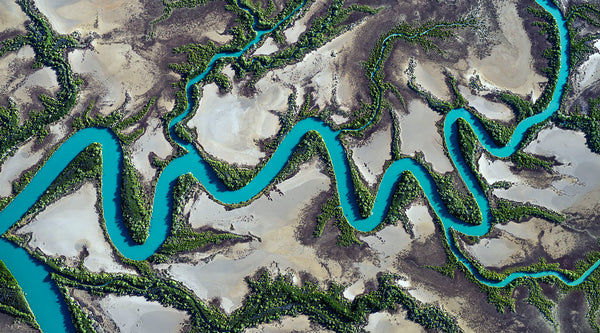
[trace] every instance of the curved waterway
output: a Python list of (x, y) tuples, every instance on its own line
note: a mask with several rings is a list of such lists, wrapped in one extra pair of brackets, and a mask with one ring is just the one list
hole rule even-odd
[[(90, 128), (79, 131), (71, 137), (53, 154), (28, 185), (0, 214), (0, 231), (4, 232), (22, 217), (27, 210), (35, 203), (53, 181), (77, 154), (94, 142), (101, 142), (103, 163), (102, 190), (104, 216), (108, 233), (116, 248), (126, 257), (137, 260), (142, 260), (153, 254), (166, 239), (171, 221), (172, 187), (179, 176), (191, 172), (214, 198), (222, 203), (230, 204), (248, 201), (260, 193), (282, 169), (305, 134), (310, 131), (316, 131), (321, 135), (326, 145), (332, 162), (343, 211), (350, 224), (359, 231), (371, 231), (385, 218), (396, 183), (404, 171), (410, 171), (419, 182), (431, 206), (442, 222), (446, 238), (453, 253), (483, 284), (500, 288), (520, 277), (533, 277), (554, 276), (569, 285), (576, 285), (584, 281), (589, 274), (600, 265), (599, 260), (577, 279), (571, 280), (557, 271), (527, 272), (514, 272), (502, 280), (490, 280), (482, 277), (455, 245), (452, 229), (467, 235), (478, 236), (486, 234), (491, 229), (492, 217), (488, 199), (460, 154), (456, 136), (456, 121), (461, 118), (469, 123), (485, 149), (495, 156), (502, 157), (509, 156), (516, 151), (529, 128), (545, 120), (558, 110), (563, 89), (568, 77), (568, 36), (564, 19), (558, 9), (548, 0), (537, 0), (542, 7), (552, 14), (558, 24), (560, 34), (561, 62), (557, 86), (547, 109), (520, 122), (506, 147), (496, 146), (476, 118), (464, 109), (455, 109), (446, 115), (444, 123), (444, 137), (452, 159), (467, 187), (474, 196), (481, 211), (482, 223), (478, 225), (466, 224), (449, 214), (438, 193), (435, 183), (425, 168), (410, 158), (394, 161), (386, 171), (380, 184), (371, 215), (365, 219), (360, 216), (354, 197), (354, 188), (346, 153), (338, 138), (341, 132), (333, 130), (319, 120), (311, 118), (298, 122), (284, 138), (268, 162), (248, 185), (236, 191), (230, 191), (226, 189), (192, 144), (182, 141), (174, 132), (174, 126), (190, 114), (193, 102), (190, 97), (187, 110), (169, 124), (170, 135), (189, 152), (173, 160), (161, 173), (156, 188), (149, 237), (143, 245), (132, 244), (123, 225), (120, 208), (120, 188), (122, 153), (118, 140), (109, 129)], [(27, 255), (25, 251), (1, 239), (0, 246), (3, 260), (22, 286), (38, 322), (45, 332), (65, 332), (73, 328), (61, 297), (53, 283), (48, 280), (49, 269)], [(239, 57), (271, 30), (257, 31), (257, 36), (243, 50), (233, 53), (221, 53), (212, 58), (206, 70), (189, 82), (186, 88), (189, 98), (191, 87), (206, 76), (218, 59), (228, 57)], [(303, 3), (281, 22), (286, 20), (304, 5)], [(380, 68), (381, 58), (371, 78)], [(389, 37), (383, 43), (386, 48)]]

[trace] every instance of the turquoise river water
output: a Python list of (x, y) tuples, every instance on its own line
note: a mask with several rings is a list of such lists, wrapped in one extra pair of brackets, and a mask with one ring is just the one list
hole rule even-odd
[[(175, 159), (163, 170), (156, 186), (149, 237), (143, 245), (133, 244), (123, 226), (120, 208), (120, 191), (122, 152), (117, 137), (109, 129), (89, 128), (77, 132), (61, 145), (35, 176), (27, 187), (0, 213), (0, 232), (4, 232), (22, 217), (27, 210), (34, 204), (71, 160), (85, 148), (95, 142), (101, 143), (103, 163), (102, 189), (103, 211), (110, 240), (125, 257), (136, 260), (142, 260), (153, 254), (165, 240), (169, 231), (172, 202), (171, 189), (178, 177), (191, 172), (218, 202), (231, 204), (247, 201), (262, 191), (287, 163), (296, 146), (307, 132), (316, 131), (321, 135), (327, 147), (333, 165), (343, 212), (352, 226), (361, 231), (370, 231), (379, 225), (385, 216), (396, 183), (404, 171), (410, 171), (419, 182), (430, 204), (441, 220), (450, 248), (454, 254), (481, 282), (490, 286), (501, 287), (518, 278), (529, 277), (555, 276), (568, 285), (576, 285), (584, 281), (600, 264), (599, 260), (577, 279), (571, 281), (557, 271), (529, 272), (516, 272), (501, 280), (490, 280), (482, 277), (456, 247), (451, 229), (467, 235), (480, 236), (486, 234), (491, 228), (492, 217), (488, 200), (460, 154), (456, 137), (456, 122), (460, 117), (470, 124), (485, 149), (495, 156), (506, 157), (516, 151), (529, 128), (545, 120), (558, 110), (563, 89), (568, 77), (568, 35), (564, 19), (558, 9), (548, 0), (536, 1), (557, 20), (560, 33), (561, 63), (557, 86), (547, 109), (543, 112), (526, 119), (518, 125), (509, 143), (503, 147), (496, 146), (487, 134), (478, 120), (464, 109), (456, 109), (447, 114), (444, 123), (444, 137), (452, 159), (466, 185), (474, 196), (481, 211), (483, 222), (479, 225), (466, 224), (449, 214), (438, 193), (435, 184), (426, 169), (412, 159), (407, 158), (396, 161), (387, 169), (380, 185), (371, 215), (365, 219), (361, 218), (354, 197), (354, 190), (346, 153), (338, 138), (340, 131), (335, 131), (319, 120), (311, 118), (298, 122), (284, 138), (268, 162), (248, 185), (236, 191), (229, 191), (221, 183), (193, 145), (178, 138), (174, 131), (174, 126), (188, 116), (192, 107), (191, 99), (185, 112), (169, 123), (169, 132), (176, 142), (186, 148), (189, 153)], [(50, 269), (33, 258), (22, 249), (5, 240), (0, 240), (1, 258), (19, 282), (43, 332), (62, 332), (74, 330), (66, 307), (56, 287), (49, 277)], [(240, 56), (272, 30), (257, 31), (257, 36), (243, 50), (233, 53), (220, 53), (212, 58), (207, 69), (187, 84), (188, 98), (191, 87), (204, 78), (219, 58)], [(302, 4), (276, 26), (287, 20), (305, 4)], [(371, 78), (379, 68), (379, 63)]]

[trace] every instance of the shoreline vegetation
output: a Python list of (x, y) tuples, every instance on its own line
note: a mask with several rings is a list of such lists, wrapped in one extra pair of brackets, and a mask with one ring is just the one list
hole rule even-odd
[[(81, 267), (76, 270), (63, 267), (60, 262), (36, 252), (29, 253), (53, 268), (52, 278), (60, 288), (78, 331), (93, 332), (98, 324), (69, 297), (69, 288), (85, 289), (98, 296), (110, 293), (142, 296), (190, 312), (197, 327), (218, 331), (237, 331), (289, 315), (308, 314), (311, 320), (338, 332), (352, 332), (356, 325), (365, 325), (368, 314), (401, 305), (408, 311), (408, 318), (426, 327), (446, 331), (460, 331), (456, 321), (437, 307), (422, 305), (393, 283), (393, 275), (381, 274), (377, 290), (359, 296), (351, 303), (342, 297), (343, 286), (332, 282), (327, 290), (308, 282), (301, 286), (294, 285), (287, 276), (270, 276), (265, 272), (246, 280), (251, 290), (242, 307), (229, 316), (205, 304), (177, 282), (159, 277), (150, 267), (148, 261), (120, 260), (137, 268), (140, 276), (90, 273)], [(0, 106), (0, 133), (4, 138), (0, 143), (0, 155), (4, 156), (33, 136), (44, 138), (45, 126), (63, 118), (74, 106), (81, 80), (74, 77), (66, 58), (66, 52), (86, 44), (71, 36), (59, 36), (51, 30), (47, 21), (29, 1), (23, 0), (18, 3), (32, 21), (29, 33), (2, 42), (0, 56), (29, 44), (35, 49), (37, 66), (50, 66), (56, 73), (61, 89), (55, 98), (40, 95), (44, 110), (32, 114), (24, 125), (19, 125), (19, 111), (11, 101), (8, 107)], [(228, 8), (238, 15), (240, 25), (232, 29), (233, 41), (223, 46), (190, 44), (179, 47), (174, 52), (187, 55), (187, 63), (169, 66), (182, 75), (174, 109), (163, 118), (166, 137), (174, 147), (179, 147), (168, 133), (168, 123), (185, 109), (188, 99), (199, 100), (199, 90), (196, 85), (188, 97), (184, 91), (188, 80), (204, 70), (210, 58), (219, 52), (240, 50), (253, 36), (255, 29), (270, 29), (302, 2), (294, 0), (273, 18), (272, 0), (264, 10), (246, 1), (228, 1)], [(296, 44), (273, 55), (231, 59), (217, 62), (202, 84), (213, 82), (225, 93), (232, 83), (220, 72), (226, 64), (232, 64), (238, 78), (251, 75), (250, 88), (267, 70), (292, 63), (348, 28), (342, 24), (351, 12), (374, 14), (376, 10), (363, 6), (342, 7), (343, 1), (334, 1), (325, 17), (313, 24)], [(121, 204), (127, 228), (134, 242), (142, 244), (148, 235), (151, 201), (127, 155), (127, 147), (143, 134), (141, 128), (127, 135), (120, 132), (143, 119), (155, 102), (154, 97), (136, 114), (124, 119), (119, 109), (107, 116), (88, 117), (95, 104), (90, 104), (82, 116), (73, 120), (72, 128), (107, 127), (114, 131), (124, 148), (123, 176)], [(353, 120), (343, 127), (345, 135), (361, 136), (378, 122), (390, 103), (382, 97), (388, 90), (405, 103), (397, 88), (384, 81), (379, 66), (384, 66), (392, 47), (385, 47), (385, 40), (394, 34), (408, 34), (419, 38), (393, 37), (422, 46), (424, 50), (440, 50), (430, 39), (451, 37), (453, 32), (428, 25), (413, 27), (404, 23), (381, 36), (365, 65), (366, 74), (374, 74), (370, 90), (373, 103), (354, 111)], [(600, 307), (600, 299), (595, 297), (600, 273), (594, 272), (580, 285), (570, 288), (556, 278), (519, 279), (502, 288), (488, 287), (456, 260), (448, 241), (444, 241), (447, 257), (446, 266), (430, 268), (452, 277), (458, 268), (487, 295), (500, 312), (515, 310), (514, 288), (526, 286), (530, 294), (526, 301), (534, 305), (553, 324), (553, 304), (541, 291), (539, 282), (555, 285), (564, 292), (579, 290), (584, 291), (590, 305), (588, 320), (597, 331), (596, 312)], [(199, 182), (189, 175), (180, 177), (173, 191), (173, 223), (167, 240), (150, 261), (163, 262), (176, 253), (191, 251), (210, 244), (240, 240), (244, 237), (230, 233), (196, 232), (178, 215), (189, 192)], [(558, 32), (552, 17), (543, 10), (530, 9), (543, 20), (537, 23), (553, 46), (543, 53), (550, 63), (545, 71), (549, 81), (541, 97), (533, 104), (516, 95), (503, 94), (498, 97), (513, 109), (517, 122), (544, 109), (555, 88), (558, 74)], [(99, 145), (92, 145), (75, 158), (26, 216), (31, 216), (81, 184), (84, 179), (99, 179), (101, 172), (101, 151)], [(456, 216), (473, 224), (478, 223), (472, 194), (464, 194), (454, 188), (452, 175), (439, 175), (422, 159), (417, 158), (433, 177), (448, 209)], [(423, 194), (414, 176), (405, 171), (397, 184), (385, 219), (374, 232), (386, 225), (400, 221), (409, 234), (413, 232), (404, 209)], [(327, 173), (334, 181), (333, 172), (323, 140), (311, 131), (305, 137), (281, 172), (262, 193), (295, 173), (299, 165), (317, 154), (325, 164)], [(600, 150), (598, 120), (600, 116), (600, 101), (590, 100), (593, 111), (587, 115), (559, 113), (551, 120), (563, 127), (584, 130), (590, 148), (597, 154)], [(339, 195), (336, 191), (323, 206), (315, 224), (314, 236), (320, 236), (326, 223), (333, 219), (341, 232), (337, 242), (341, 246), (352, 246), (360, 242), (339, 208)], [(479, 275), (491, 279), (506, 277), (513, 270), (536, 272), (553, 269), (569, 277), (577, 277), (600, 257), (600, 253), (593, 252), (577, 263), (574, 272), (543, 261), (527, 267), (518, 267), (498, 273), (486, 269), (458, 248), (476, 268)], [(497, 199), (492, 207), (495, 221), (501, 223), (535, 215), (554, 222), (564, 221), (563, 216), (539, 207)], [(248, 183), (262, 166), (251, 169), (237, 167), (203, 154), (228, 189), (237, 189)], [(594, 25), (600, 22), (585, 14), (600, 13), (597, 7), (586, 5), (569, 8), (567, 17), (574, 50), (571, 60), (572, 67), (590, 52), (587, 39), (576, 39), (572, 21), (579, 17)], [(461, 152), (488, 197), (493, 184), (487, 184), (479, 173), (475, 156), (479, 144), (468, 126), (460, 122), (457, 126)], [(310, 95), (300, 107), (290, 95), (288, 112), (280, 116), (281, 131), (264, 146), (272, 150), (297, 121), (316, 115), (309, 108)], [(374, 194), (361, 178), (352, 159), (348, 158), (358, 206), (363, 216), (368, 215), (373, 205)], [(454, 102), (437, 100), (415, 85), (409, 87), (421, 95), (433, 109), (443, 114), (454, 108), (464, 106), (464, 100), (456, 88), (454, 77), (448, 78), (454, 93)], [(550, 167), (547, 163), (521, 151), (543, 125), (531, 129), (518, 152), (510, 158), (520, 168), (534, 169)], [(515, 129), (475, 114), (496, 143), (504, 144)], [(19, 311), (18, 317), (36, 328), (34, 322), (18, 293), (9, 297), (15, 303), (7, 310), (7, 302), (0, 300), (0, 310), (4, 312)], [(153, 26), (168, 17), (173, 9), (192, 8), (207, 1), (163, 1), (165, 8), (162, 16), (150, 23), (150, 39), (153, 34)], [(13, 185), (15, 195), (25, 187), (45, 159)], [(194, 133), (183, 125), (174, 129), (180, 138), (194, 143)], [(11, 290), (19, 290), (16, 282), (2, 264), (0, 271)], [(160, 171), (171, 161), (155, 158), (154, 164)], [(394, 161), (403, 157), (397, 144), (392, 152)], [(240, 7), (250, 8), (259, 19), (255, 28), (253, 17)], [(24, 246), (24, 239), (8, 233), (8, 238)], [(283, 26), (272, 32), (275, 39), (282, 38)], [(461, 236), (452, 233), (453, 243), (460, 243)], [(178, 148), (174, 158), (183, 154), (183, 148)], [(11, 198), (5, 198), (0, 207), (6, 206)]]

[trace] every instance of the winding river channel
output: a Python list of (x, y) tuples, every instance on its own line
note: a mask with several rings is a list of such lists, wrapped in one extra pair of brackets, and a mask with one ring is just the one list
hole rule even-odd
[[(361, 231), (371, 231), (384, 219), (397, 181), (404, 171), (410, 171), (419, 182), (430, 204), (441, 220), (447, 240), (454, 255), (483, 283), (490, 286), (501, 287), (518, 278), (531, 277), (554, 276), (569, 285), (576, 285), (584, 281), (589, 274), (600, 265), (599, 260), (577, 279), (571, 280), (556, 271), (530, 272), (514, 272), (502, 280), (484, 279), (456, 247), (451, 229), (467, 235), (478, 236), (486, 234), (491, 228), (492, 217), (488, 199), (460, 154), (456, 133), (456, 121), (462, 117), (470, 124), (485, 149), (495, 156), (502, 157), (509, 156), (516, 151), (529, 128), (545, 120), (558, 110), (562, 93), (568, 77), (568, 35), (564, 19), (558, 9), (548, 0), (536, 0), (539, 4), (553, 16), (558, 24), (560, 35), (561, 58), (558, 82), (549, 105), (544, 112), (525, 119), (517, 127), (506, 147), (499, 147), (494, 144), (477, 119), (464, 109), (455, 109), (446, 115), (444, 123), (444, 137), (453, 162), (470, 191), (474, 196), (481, 211), (483, 222), (479, 225), (466, 224), (449, 214), (438, 193), (434, 181), (423, 166), (411, 159), (407, 158), (396, 161), (387, 169), (380, 185), (371, 215), (365, 219), (360, 216), (354, 197), (354, 190), (346, 153), (338, 138), (341, 132), (333, 130), (321, 121), (313, 118), (305, 119), (297, 123), (284, 138), (268, 162), (248, 185), (236, 191), (230, 191), (226, 189), (192, 144), (182, 141), (174, 132), (175, 125), (185, 119), (191, 113), (192, 101), (188, 106), (187, 110), (169, 124), (169, 132), (176, 142), (190, 152), (175, 159), (161, 173), (156, 188), (149, 237), (142, 246), (131, 242), (123, 226), (120, 208), (120, 178), (123, 155), (117, 137), (109, 129), (89, 128), (77, 132), (61, 145), (40, 170), (25, 189), (0, 213), (0, 232), (4, 232), (21, 218), (31, 206), (35, 203), (72, 159), (93, 142), (101, 142), (103, 159), (102, 192), (104, 216), (108, 233), (116, 248), (128, 259), (142, 260), (153, 254), (164, 241), (168, 234), (171, 221), (171, 189), (178, 177), (191, 172), (214, 198), (222, 203), (232, 204), (247, 201), (260, 193), (282, 169), (305, 134), (310, 131), (317, 131), (322, 137), (327, 147), (333, 165), (343, 212), (352, 226)], [(5, 240), (0, 240), (1, 258), (19, 282), (43, 332), (57, 332), (74, 331), (66, 306), (55, 285), (49, 278), (49, 268), (32, 258), (22, 249)], [(189, 96), (191, 88), (206, 76), (219, 58), (240, 56), (272, 30), (257, 31), (257, 36), (243, 50), (233, 53), (220, 53), (212, 58), (206, 70), (189, 82), (186, 88)], [(278, 24), (275, 28), (291, 17), (303, 4)], [(371, 77), (380, 69), (379, 63)]]

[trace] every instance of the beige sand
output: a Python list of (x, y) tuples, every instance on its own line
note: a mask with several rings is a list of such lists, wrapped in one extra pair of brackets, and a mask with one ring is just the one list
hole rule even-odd
[(433, 303), (437, 302), (441, 300), (440, 294), (424, 285), (418, 284), (413, 284), (409, 290), (408, 288), (408, 293), (417, 300), (423, 303)]
[(361, 175), (362, 175), (369, 185), (373, 185), (377, 182), (377, 177), (383, 173), (383, 167), (386, 160), (391, 160), (391, 146), (392, 140), (391, 125), (389, 125), (384, 128), (374, 133), (368, 138), (366, 140), (362, 140), (352, 145), (353, 147), (351, 148), (353, 161)]
[(291, 91), (278, 85), (273, 85), (268, 89), (252, 98), (247, 98), (237, 94), (236, 89), (225, 95), (220, 95), (217, 87), (214, 83), (203, 87), (203, 94), (195, 114), (188, 124), (189, 128), (195, 128), (198, 135), (198, 143), (210, 154), (227, 162), (248, 165), (256, 165), (265, 154), (258, 147), (256, 140), (267, 138), (276, 134), (279, 128), (279, 118), (270, 110), (282, 111), (286, 110), (288, 97)]
[(288, 44), (292, 44), (297, 42), (301, 34), (306, 31), (307, 25), (313, 16), (326, 5), (328, 4), (328, 1), (322, 0), (317, 0), (311, 4), (307, 11), (301, 18), (297, 19), (291, 27), (283, 31), (285, 37)]
[(55, 96), (59, 89), (59, 87), (55, 72), (50, 67), (44, 67), (37, 70), (27, 76), (11, 94), (10, 97), (15, 101), (18, 108), (23, 112), (31, 110), (30, 104), (38, 103), (37, 97), (40, 93), (33, 90), (42, 88), (42, 91), (50, 96)]
[(450, 100), (451, 96), (450, 90), (446, 82), (446, 78), (443, 67), (437, 63), (425, 60), (421, 60), (416, 62), (417, 63), (414, 71), (416, 82), (423, 87), (426, 91), (430, 92), (435, 96), (442, 100)]
[(55, 72), (48, 67), (32, 70), (31, 65), (34, 59), (34, 52), (32, 47), (28, 46), (24, 46), (16, 52), (10, 52), (0, 59), (0, 88), (2, 92), (0, 95), (0, 103), (7, 105), (7, 98), (11, 97), (18, 107), (24, 113), (29, 110), (31, 104), (39, 104), (37, 97), (40, 91), (52, 96), (60, 89), (57, 81)]
[(406, 233), (401, 225), (391, 225), (386, 227), (374, 234), (360, 237), (360, 240), (363, 241), (378, 254), (379, 258), (383, 261), (383, 266), (386, 267), (385, 263), (388, 261), (390, 265), (398, 253), (406, 253), (410, 250), (412, 243), (410, 236)]
[(314, 222), (301, 219), (301, 212), (316, 195), (329, 188), (330, 184), (329, 179), (317, 168), (316, 161), (303, 165), (299, 174), (276, 186), (284, 195), (274, 192), (270, 193), (271, 201), (264, 195), (248, 206), (228, 211), (218, 204), (213, 202), (203, 194), (192, 206), (189, 220), (194, 228), (207, 227), (229, 231), (232, 225), (236, 234), (251, 234), (260, 237), (260, 241), (239, 244), (214, 254), (214, 258), (206, 262), (198, 260), (210, 254), (191, 255), (192, 262), (157, 265), (158, 269), (165, 269), (168, 275), (182, 283), (194, 291), (197, 296), (206, 301), (216, 297), (220, 297), (222, 306), (228, 313), (239, 307), (241, 301), (248, 291), (244, 277), (254, 273), (259, 267), (268, 267), (272, 272), (307, 271), (322, 281), (333, 278), (339, 279), (343, 273), (338, 263), (319, 258), (314, 248), (303, 246), (296, 238), (297, 227), (301, 224)]
[(275, 42), (272, 37), (268, 37), (261, 46), (256, 49), (252, 55), (252, 56), (267, 55), (271, 54), (278, 51), (279, 49), (278, 45)]
[(365, 285), (363, 280), (358, 280), (358, 281), (349, 286), (344, 290), (343, 295), (346, 298), (351, 301), (353, 301), (356, 297), (357, 296), (363, 294), (365, 290)]
[(167, 157), (173, 152), (173, 148), (164, 136), (162, 123), (157, 118), (153, 118), (148, 121), (148, 124), (144, 133), (132, 146), (132, 158), (131, 160), (135, 168), (142, 174), (144, 181), (148, 182), (154, 178), (156, 171), (152, 166), (150, 162), (150, 153), (153, 152), (159, 157), (163, 159)]
[(0, 58), (0, 86), (2, 99), (0, 102), (6, 105), (6, 98), (12, 95), (14, 91), (20, 86), (21, 86), (26, 79), (28, 74), (31, 70), (26, 71), (21, 68), (34, 61), (35, 54), (33, 48), (27, 44), (16, 52), (10, 52), (1, 57)]
[(305, 89), (314, 88), (314, 102), (321, 110), (331, 103), (333, 99), (343, 111), (349, 111), (353, 108), (351, 104), (354, 99), (349, 97), (357, 95), (355, 91), (361, 87), (356, 87), (356, 78), (348, 71), (342, 68), (348, 64), (343, 63), (347, 53), (353, 52), (353, 40), (358, 37), (359, 28), (364, 21), (351, 30), (335, 38), (320, 48), (309, 53), (298, 63), (271, 71), (256, 83), (256, 87), (261, 91), (265, 91), (274, 84), (286, 86), (290, 89), (297, 88), (297, 104), (302, 104)]
[[(600, 53), (596, 52), (589, 56), (589, 58), (578, 67), (573, 81), (574, 85), (574, 92), (581, 92), (591, 86), (595, 83), (600, 79)], [(594, 47), (598, 50), (600, 50), (600, 39), (594, 42)]]
[(422, 204), (413, 204), (406, 210), (406, 214), (409, 220), (413, 225), (413, 231), (416, 239), (422, 241), (426, 240), (429, 236), (434, 235), (436, 231), (434, 222), (428, 207)]
[(36, 141), (30, 140), (26, 144), (19, 148), (13, 156), (8, 157), (0, 167), (0, 196), (10, 196), (12, 193), (12, 183), (19, 178), (23, 171), (31, 167), (41, 160), (43, 155), (41, 151), (34, 153), (30, 152), (35, 142)]
[(117, 296), (110, 294), (100, 300), (99, 304), (104, 312), (111, 318), (122, 333), (131, 333), (135, 332), (146, 333), (154, 333), (177, 332), (181, 331), (184, 322), (189, 319), (189, 314), (183, 311), (170, 307), (164, 307), (159, 302), (146, 300), (143, 296)]
[[(12, 192), (12, 183), (19, 178), (24, 171), (32, 167), (41, 161), (46, 151), (45, 149), (37, 150), (32, 150), (35, 143), (35, 140), (30, 140), (22, 146), (18, 148), (13, 156), (7, 156), (7, 157), (0, 166), (0, 196), (9, 196)], [(50, 139), (47, 147), (52, 147), (55, 145), (65, 137), (67, 132), (66, 125), (61, 123), (56, 123), (49, 126), (48, 135)]]
[(262, 324), (257, 327), (245, 330), (245, 333), (286, 333), (290, 332), (299, 333), (321, 333), (334, 332), (329, 330), (328, 330), (311, 323), (309, 318), (305, 315), (300, 315), (296, 317), (283, 317), (280, 321), (272, 323), (266, 324)]
[[(541, 229), (544, 225), (537, 222), (542, 220), (533, 219), (524, 223), (510, 222), (504, 225), (502, 224), (498, 224), (494, 227), (508, 233), (514, 237), (526, 240), (533, 241), (537, 240)], [(548, 222), (543, 221), (546, 226)]]
[(540, 96), (542, 90), (538, 83), (548, 81), (542, 76), (537, 74), (533, 66), (533, 59), (531, 53), (531, 42), (524, 28), (522, 20), (517, 13), (516, 2), (499, 2), (494, 2), (500, 24), (501, 33), (494, 37), (498, 39), (500, 43), (493, 47), (490, 55), (481, 59), (474, 53), (474, 49), (470, 49), (470, 56), (468, 60), (470, 69), (466, 73), (472, 73), (476, 70), (482, 81), (503, 90), (509, 90), (514, 93), (525, 95), (532, 95), (534, 100)]
[(368, 316), (368, 323), (365, 329), (367, 332), (378, 333), (397, 333), (399, 332), (408, 333), (427, 332), (419, 324), (407, 319), (407, 313), (405, 310), (401, 310), (397, 313), (391, 314), (387, 312), (377, 312)]
[(400, 124), (401, 150), (403, 154), (414, 156), (416, 152), (423, 152), (426, 161), (432, 163), (434, 170), (441, 173), (448, 172), (454, 170), (448, 158), (444, 153), (443, 143), (443, 139), (436, 126), (436, 122), (443, 118), (439, 114), (429, 108), (426, 103), (419, 99), (408, 101), (409, 114), (398, 113)]
[(524, 260), (531, 257), (534, 253), (534, 249), (541, 246), (551, 259), (557, 259), (573, 253), (578, 247), (579, 242), (580, 242), (589, 236), (586, 234), (571, 230), (559, 225), (537, 218), (533, 218), (521, 223), (510, 222), (505, 225), (496, 225), (495, 227), (503, 232), (496, 238), (491, 238), (481, 239), (478, 244), (470, 245), (466, 246), (466, 250), (470, 254), (478, 261), (485, 266), (492, 267), (502, 267), (508, 265), (518, 264)]
[(131, 45), (123, 43), (114, 43), (108, 44), (96, 43), (94, 51), (86, 50), (75, 50), (69, 54), (69, 62), (76, 73), (84, 74), (84, 78), (94, 80), (101, 88), (100, 95), (96, 105), (105, 114), (113, 111), (125, 101), (125, 93), (127, 92), (131, 95), (132, 101), (145, 103), (141, 97), (146, 93), (157, 83), (159, 70), (156, 64), (142, 57), (132, 49)]
[(51, 25), (58, 33), (65, 34), (69, 34), (75, 31), (85, 32), (90, 31), (94, 31), (100, 34), (104, 34), (120, 26), (134, 14), (142, 11), (142, 5), (137, 1), (109, 0), (34, 0), (40, 11), (49, 19)]
[(0, 0), (0, 32), (14, 30), (25, 33), (26, 31), (25, 22), (29, 19), (14, 0)]
[(470, 89), (462, 85), (458, 86), (460, 92), (466, 100), (468, 105), (474, 108), (480, 113), (489, 119), (493, 119), (497, 120), (508, 121), (512, 120), (514, 116), (513, 112), (505, 105), (500, 103), (492, 102), (481, 96), (471, 94), (471, 89)]
[(502, 238), (493, 238), (489, 239), (482, 239), (476, 244), (466, 246), (466, 251), (478, 261), (478, 262), (487, 267), (501, 267), (517, 260), (525, 258), (526, 253), (522, 249), (521, 244)]
[(349, 120), (348, 118), (338, 114), (333, 114), (331, 117), (331, 118), (336, 125), (340, 125), (345, 123)]
[(510, 168), (515, 165), (511, 162), (498, 159), (499, 160), (491, 160), (483, 153), (478, 162), (480, 172), (485, 180), (490, 184), (500, 181), (515, 182), (515, 183), (521, 181), (521, 178), (517, 176), (512, 172)]
[(84, 259), (84, 267), (93, 272), (127, 273), (134, 274), (133, 270), (125, 268), (115, 260), (112, 249), (106, 240), (103, 232), (99, 224), (99, 216), (96, 210), (95, 205), (97, 199), (96, 188), (90, 183), (86, 183), (78, 191), (62, 198), (50, 205), (23, 227), (17, 230), (16, 234), (24, 234), (31, 233), (32, 237), (28, 245), (33, 249), (38, 248), (47, 255), (54, 256), (64, 256), (76, 266), (81, 252), (85, 247), (90, 255)]
[(494, 190), (494, 194), (500, 197), (512, 200), (537, 204), (556, 210), (561, 211), (569, 207), (589, 193), (600, 187), (600, 178), (596, 175), (600, 167), (600, 156), (593, 154), (586, 145), (586, 141), (583, 133), (569, 130), (565, 130), (554, 127), (550, 127), (539, 132), (537, 139), (525, 148), (526, 152), (554, 158), (563, 165), (552, 168), (561, 178), (553, 182), (550, 188), (541, 189), (532, 187), (525, 182), (520, 182), (507, 190), (501, 189)]

